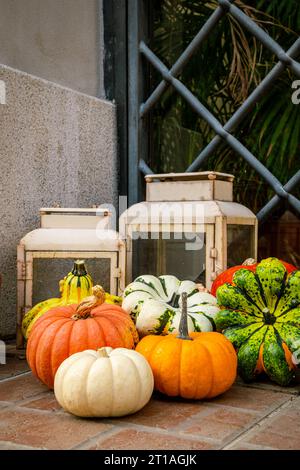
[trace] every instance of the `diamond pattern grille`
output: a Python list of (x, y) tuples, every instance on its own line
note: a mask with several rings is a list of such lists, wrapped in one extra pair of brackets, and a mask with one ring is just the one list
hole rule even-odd
[[(300, 78), (300, 63), (294, 59), (300, 54), (300, 38), (298, 38), (288, 51), (284, 51), (279, 44), (234, 4), (234, 0), (218, 0), (219, 5), (199, 31), (192, 41), (169, 70), (147, 45), (144, 40), (138, 40), (138, 51), (160, 73), (162, 80), (145, 102), (138, 104), (136, 117), (139, 130), (144, 119), (160, 99), (169, 86), (173, 87), (187, 102), (195, 112), (209, 124), (216, 134), (209, 144), (203, 149), (194, 161), (186, 170), (188, 172), (197, 171), (209, 157), (213, 155), (217, 148), (224, 142), (236, 153), (244, 159), (271, 187), (275, 193), (274, 197), (261, 209), (257, 215), (259, 221), (263, 223), (284, 200), (300, 215), (300, 201), (291, 193), (300, 182), (300, 170), (284, 185), (274, 176), (270, 170), (255, 157), (233, 134), (234, 130), (240, 125), (256, 103), (268, 92), (273, 85), (275, 80), (288, 68), (293, 72), (295, 76)], [(220, 20), (229, 12), (246, 30), (252, 34), (277, 57), (278, 62), (229, 120), (226, 124), (222, 125), (219, 121), (191, 92), (177, 77), (203, 42), (213, 31)], [(138, 169), (143, 175), (153, 173), (143, 158), (139, 158), (138, 145), (136, 145)], [(138, 1), (132, 0), (131, 4), (135, 3), (137, 12), (136, 21), (139, 17)]]

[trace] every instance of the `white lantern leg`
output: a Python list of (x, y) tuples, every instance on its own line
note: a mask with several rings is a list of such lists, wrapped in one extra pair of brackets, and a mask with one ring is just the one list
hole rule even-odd
[(258, 221), (259, 220), (255, 219), (254, 228), (255, 232), (254, 245), (254, 257), (257, 262), (258, 258)]
[(16, 333), (16, 345), (17, 349), (22, 349), (24, 346), (24, 339), (22, 333), (21, 327), (24, 314), (25, 298), (25, 278), (26, 274), (25, 269), (26, 264), (25, 263), (25, 250), (24, 245), (20, 244), (17, 248), (17, 310)]
[(126, 244), (124, 241), (120, 240), (119, 245), (119, 264), (120, 270), (119, 274), (120, 274), (118, 282), (118, 296), (122, 296), (125, 289), (126, 283), (125, 275), (126, 271)]
[(218, 216), (216, 219), (215, 245), (216, 251), (215, 270), (217, 275), (224, 271), (227, 267), (227, 230), (226, 217), (222, 216)]
[(25, 248), (23, 245), (19, 245), (17, 251), (17, 270), (18, 274), (17, 285), (17, 321), (16, 342), (16, 346), (18, 350), (24, 348), (24, 339), (22, 333), (22, 323), (24, 315), (32, 308), (33, 277), (33, 257), (31, 252), (25, 252)]
[(110, 258), (110, 293), (113, 295), (117, 295), (117, 291), (118, 287), (117, 288), (118, 283), (117, 281), (119, 277), (118, 258), (118, 257), (117, 253), (108, 253), (108, 258)]
[(34, 257), (32, 252), (26, 252), (26, 256), (25, 261), (26, 261), (25, 268), (25, 302), (24, 315), (32, 308), (33, 288), (33, 259)]
[(126, 277), (125, 281), (126, 285), (130, 283), (133, 279), (132, 266), (133, 256), (133, 233), (137, 231), (139, 228), (139, 226), (133, 225), (130, 225), (126, 226)]
[(215, 253), (216, 251), (214, 247), (215, 240), (215, 236), (214, 225), (212, 224), (208, 224), (205, 226), (206, 234), (206, 257), (205, 274), (206, 272), (205, 278), (206, 288), (210, 290), (215, 273)]

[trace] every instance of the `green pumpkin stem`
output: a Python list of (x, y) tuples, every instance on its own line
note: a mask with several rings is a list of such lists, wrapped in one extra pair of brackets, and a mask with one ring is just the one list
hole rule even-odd
[(72, 274), (75, 276), (85, 276), (87, 275), (87, 271), (85, 265), (85, 261), (83, 260), (76, 260), (74, 263), (73, 269), (72, 270)]
[(179, 326), (179, 334), (177, 338), (185, 340), (192, 340), (188, 333), (188, 329), (187, 306), (187, 293), (183, 292), (181, 296), (182, 302), (182, 309), (181, 318)]

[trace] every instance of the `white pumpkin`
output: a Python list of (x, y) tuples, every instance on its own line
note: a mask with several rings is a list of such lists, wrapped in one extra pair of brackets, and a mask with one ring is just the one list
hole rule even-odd
[(97, 351), (88, 350), (74, 354), (62, 362), (55, 375), (54, 390), (57, 401), (67, 411), (77, 416), (84, 417), (116, 417), (135, 413), (146, 405), (150, 399), (153, 391), (154, 383), (152, 371), (147, 361), (142, 355), (135, 351), (123, 348), (115, 348), (105, 347)]
[(122, 308), (129, 313), (136, 323), (136, 327), (140, 336), (144, 336), (150, 334), (173, 333), (177, 335), (181, 316), (181, 294), (185, 291), (188, 295), (187, 303), (188, 319), (188, 329), (190, 332), (197, 331), (212, 331), (215, 329), (214, 318), (219, 310), (216, 298), (207, 292), (200, 292), (196, 283), (189, 281), (180, 281), (175, 276), (169, 275), (165, 275), (158, 277), (151, 275), (143, 275), (127, 286), (124, 292)]

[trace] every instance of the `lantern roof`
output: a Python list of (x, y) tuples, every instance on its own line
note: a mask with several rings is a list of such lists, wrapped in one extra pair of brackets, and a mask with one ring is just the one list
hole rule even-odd
[(137, 225), (141, 224), (146, 225), (168, 223), (201, 224), (216, 223), (216, 218), (221, 216), (227, 218), (227, 223), (244, 223), (254, 224), (256, 219), (255, 214), (249, 209), (239, 203), (223, 201), (191, 201), (155, 202), (145, 201), (134, 205), (127, 209), (120, 217), (120, 228), (125, 225)]
[(161, 201), (210, 201), (214, 200), (223, 201), (233, 201), (233, 185), (234, 175), (210, 171), (205, 172), (185, 173), (151, 174), (145, 176), (146, 186), (146, 201), (152, 202)]
[(116, 231), (107, 229), (103, 230), (91, 229), (75, 229), (45, 228), (40, 228), (30, 232), (23, 237), (20, 244), (24, 246), (27, 251), (85, 251), (118, 251), (121, 243), (123, 243)]
[(154, 174), (149, 174), (144, 177), (147, 183), (160, 181), (164, 182), (165, 181), (194, 181), (213, 180), (217, 180), (233, 182), (234, 178), (233, 174), (228, 174), (219, 172), (209, 171), (202, 172), (194, 172), (176, 173)]

